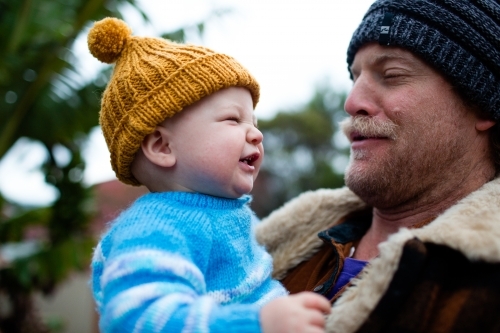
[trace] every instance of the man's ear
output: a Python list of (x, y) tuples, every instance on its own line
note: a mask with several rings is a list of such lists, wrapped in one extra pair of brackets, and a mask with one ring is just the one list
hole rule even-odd
[(488, 119), (478, 119), (475, 126), (476, 130), (481, 131), (485, 131), (489, 129), (495, 125), (496, 123), (495, 121)]
[(176, 161), (175, 156), (173, 152), (170, 148), (170, 137), (169, 132), (165, 127), (157, 126), (154, 132), (146, 136), (142, 142), (141, 147), (144, 154), (148, 160), (157, 165), (163, 167), (171, 167), (175, 165)]

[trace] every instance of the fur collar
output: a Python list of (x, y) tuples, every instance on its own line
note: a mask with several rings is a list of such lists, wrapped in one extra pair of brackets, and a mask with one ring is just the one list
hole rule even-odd
[(274, 212), (257, 226), (256, 231), (257, 240), (273, 255), (273, 278), (282, 279), (290, 269), (312, 256), (323, 243), (316, 235), (321, 231), (331, 227), (347, 214), (368, 207), (352, 192), (346, 187), (339, 189), (323, 189), (303, 193)]
[[(335, 304), (327, 321), (327, 332), (355, 332), (374, 308), (387, 288), (397, 267), (402, 251), (403, 244), (410, 239), (416, 237), (423, 241), (446, 245), (461, 252), (471, 260), (483, 260), (489, 262), (500, 262), (500, 178), (497, 178), (466, 197), (439, 216), (431, 223), (420, 229), (402, 229), (380, 245), (380, 256), (370, 262), (361, 275)], [(256, 231), (259, 242), (265, 245), (274, 258), (274, 276), (279, 279), (283, 278), (288, 270), (312, 256), (321, 244), (316, 233), (337, 223), (341, 218), (349, 213), (366, 208), (365, 204), (347, 188), (331, 190), (322, 190), (307, 192), (292, 200), (260, 223)]]

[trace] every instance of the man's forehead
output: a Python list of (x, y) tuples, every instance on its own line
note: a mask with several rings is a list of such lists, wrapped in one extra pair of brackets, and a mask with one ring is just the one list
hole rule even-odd
[(366, 63), (370, 65), (379, 65), (389, 61), (399, 61), (405, 63), (409, 65), (420, 65), (424, 62), (417, 56), (410, 51), (400, 47), (392, 46), (380, 46), (380, 45), (371, 43), (366, 45), (359, 49), (355, 56), (354, 60), (352, 64), (351, 69), (359, 66), (360, 62)]

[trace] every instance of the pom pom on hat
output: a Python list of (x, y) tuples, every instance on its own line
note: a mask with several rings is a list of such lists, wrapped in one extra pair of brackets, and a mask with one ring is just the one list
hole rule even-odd
[(102, 62), (111, 64), (115, 62), (119, 57), (128, 39), (131, 35), (132, 31), (124, 21), (114, 18), (109, 17), (97, 22), (96, 22), (89, 32), (87, 41), (88, 43), (88, 47), (92, 55)]

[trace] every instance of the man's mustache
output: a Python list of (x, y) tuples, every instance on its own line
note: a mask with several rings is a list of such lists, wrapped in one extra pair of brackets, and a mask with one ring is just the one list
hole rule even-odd
[(350, 117), (343, 120), (339, 124), (346, 137), (351, 141), (353, 135), (365, 137), (383, 137), (388, 138), (393, 140), (396, 139), (396, 131), (399, 126), (389, 119), (385, 120), (380, 120), (380, 119), (368, 116), (356, 116), (354, 117)]

